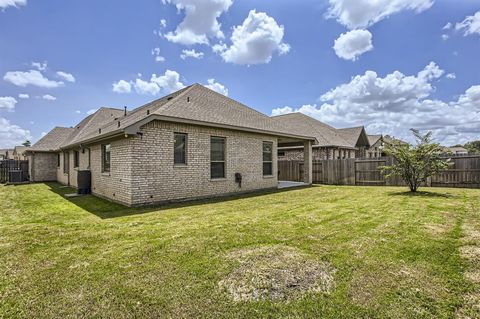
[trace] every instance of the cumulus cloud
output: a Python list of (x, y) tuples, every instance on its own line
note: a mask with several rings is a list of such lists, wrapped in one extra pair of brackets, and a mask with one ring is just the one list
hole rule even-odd
[(228, 89), (223, 85), (215, 81), (215, 79), (211, 78), (213, 79), (208, 79), (207, 84), (204, 86), (206, 87), (217, 92), (226, 96), (228, 96)]
[(0, 97), (0, 110), (6, 110), (13, 111), (17, 102), (17, 101), (14, 97), (8, 96), (4, 96), (6, 97)]
[(450, 30), (452, 28), (452, 24), (453, 23), (449, 22), (441, 29), (444, 30)]
[(327, 13), (327, 18), (333, 18), (343, 25), (350, 29), (365, 28), (370, 26), (392, 15), (406, 10), (410, 10), (419, 13), (430, 8), (433, 4), (434, 0), (378, 0), (374, 1), (368, 0), (329, 0), (329, 7)]
[(11, 6), (15, 7), (24, 6), (27, 4), (27, 0), (0, 0), (0, 9), (4, 10), (5, 9)]
[(225, 36), (221, 30), (221, 25), (217, 20), (223, 12), (227, 12), (229, 8), (232, 4), (232, 0), (162, 0), (164, 4), (174, 4), (179, 12), (184, 12), (185, 15), (183, 21), (176, 27), (175, 31), (166, 33), (164, 36), (168, 41), (185, 45), (202, 44), (209, 44), (209, 37), (221, 39)]
[(458, 23), (456, 23), (455, 28), (458, 31), (463, 31), (464, 36), (475, 34), (479, 34), (480, 36), (480, 10), (473, 15), (471, 16), (467, 16), (462, 22)]
[(166, 19), (161, 19), (160, 21), (160, 25), (163, 29), (164, 28), (167, 26), (167, 22)]
[(272, 55), (276, 52), (281, 55), (286, 53), (290, 50), (290, 46), (283, 42), (284, 30), (283, 25), (278, 25), (275, 19), (262, 12), (256, 12), (256, 10), (251, 10), (247, 17), (241, 25), (234, 27), (232, 35), (230, 39), (232, 43), (229, 47), (223, 43), (213, 46), (214, 52), (219, 53), (226, 62), (238, 64), (248, 64), (246, 65), (266, 63), (270, 62)]
[(186, 49), (182, 50), (182, 55), (181, 53), (180, 58), (184, 60), (187, 58), (202, 59), (204, 55), (204, 53), (202, 52), (198, 52), (193, 49), (189, 50)]
[(11, 148), (22, 143), (26, 140), (31, 140), (32, 138), (31, 134), (29, 130), (24, 129), (17, 125), (11, 124), (10, 121), (4, 118), (0, 117), (0, 148)]
[(346, 60), (356, 61), (360, 55), (373, 49), (372, 40), (372, 34), (367, 30), (354, 30), (341, 34), (335, 41), (333, 47), (337, 56)]
[(57, 81), (51, 80), (47, 78), (41, 73), (37, 70), (30, 70), (25, 72), (21, 71), (10, 71), (5, 74), (3, 79), (8, 82), (21, 87), (25, 87), (29, 85), (36, 86), (44, 88), (54, 88), (64, 86), (64, 81)]
[(159, 76), (153, 73), (149, 81), (141, 79), (141, 74), (138, 74), (138, 78), (133, 81), (128, 82), (124, 80), (121, 80), (113, 84), (113, 91), (119, 93), (130, 93), (132, 88), (139, 94), (143, 94), (156, 95), (162, 92), (168, 94), (178, 90), (186, 86), (180, 81), (180, 75), (175, 71), (170, 70), (166, 70), (164, 74)]
[(449, 79), (456, 79), (456, 74), (454, 73), (448, 73), (447, 75), (446, 73), (446, 78)]
[(441, 36), (442, 40), (446, 41), (447, 39), (448, 41), (449, 35), (445, 34), (442, 34)]
[(160, 48), (156, 47), (157, 48), (152, 49), (151, 54), (155, 57), (155, 61), (158, 62), (164, 62), (165, 60), (165, 58), (164, 57), (160, 55)]
[(131, 84), (128, 82), (124, 80), (121, 80), (117, 82), (112, 84), (113, 90), (113, 92), (120, 93), (130, 93), (131, 91)]
[(35, 68), (40, 71), (44, 71), (46, 70), (48, 65), (46, 61), (42, 62), (31, 62), (31, 66)]
[(57, 76), (58, 76), (62, 79), (68, 82), (75, 82), (75, 78), (72, 74), (65, 72), (61, 71), (57, 71), (59, 72), (56, 72)]
[(430, 98), (435, 89), (432, 82), (441, 77), (445, 72), (432, 62), (415, 75), (405, 75), (397, 70), (381, 78), (375, 71), (367, 71), (363, 74), (355, 76), (347, 83), (342, 84), (321, 95), (319, 104), (307, 104), (300, 107), (284, 106), (273, 110), (271, 115), (276, 115), (294, 112), (301, 112), (338, 127), (365, 125), (369, 133), (373, 134), (377, 133), (388, 134), (407, 140), (412, 139), (408, 128), (417, 128), (423, 130), (433, 130), (437, 139), (446, 144), (462, 143), (470, 139), (477, 138), (480, 127), (480, 85), (473, 86), (466, 90), (458, 99), (447, 102)]
[(42, 96), (42, 99), (51, 101), (55, 101), (57, 98), (51, 95), (47, 94), (46, 94)]
[(29, 94), (24, 93), (20, 93), (19, 95), (18, 93), (18, 97), (22, 99), (27, 99), (29, 98)]

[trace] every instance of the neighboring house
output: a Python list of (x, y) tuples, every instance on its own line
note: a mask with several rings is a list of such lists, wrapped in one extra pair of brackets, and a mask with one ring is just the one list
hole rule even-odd
[(31, 177), (32, 181), (53, 180), (76, 187), (78, 170), (87, 170), (91, 171), (91, 188), (94, 195), (132, 206), (223, 195), (253, 190), (277, 188), (277, 148), (285, 144), (296, 143), (304, 146), (305, 160), (304, 181), (310, 185), (312, 181), (312, 145), (316, 143), (315, 137), (291, 132), (272, 118), (198, 84), (194, 84), (129, 112), (117, 109), (103, 108), (86, 118), (73, 128), (54, 128), (28, 151), (31, 162)]
[[(271, 117), (279, 123), (285, 126), (289, 131), (304, 135), (313, 135), (319, 143), (313, 146), (313, 160), (332, 159), (340, 159), (360, 157), (369, 144), (367, 136), (363, 127), (337, 129), (313, 118), (301, 113), (292, 113)], [(279, 160), (303, 160), (303, 155), (304, 151), (302, 146), (291, 144), (286, 144), (282, 147), (279, 147), (278, 152)]]
[(26, 154), (24, 153), (30, 148), (26, 146), (15, 146), (13, 150), (13, 159), (16, 160), (26, 160), (27, 158)]
[(454, 155), (468, 155), (468, 150), (466, 148), (457, 146), (455, 147), (449, 147), (447, 148), (448, 152)]
[(8, 149), (0, 149), (0, 160), (3, 160), (7, 159), (7, 155)]
[(383, 151), (384, 144), (382, 135), (368, 135), (369, 142), (370, 146), (366, 151), (366, 156), (364, 157), (371, 158), (376, 158), (381, 157), (385, 154), (382, 153)]

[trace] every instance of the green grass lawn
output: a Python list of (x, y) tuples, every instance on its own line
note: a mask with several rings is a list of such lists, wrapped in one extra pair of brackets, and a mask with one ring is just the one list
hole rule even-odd
[[(320, 186), (240, 197), (139, 209), (127, 208), (90, 196), (66, 199), (62, 195), (73, 191), (54, 183), (14, 186), (0, 186), (0, 318), (130, 318), (134, 317), (181, 318), (203, 317), (208, 318), (300, 317), (321, 318), (425, 318), (480, 317), (479, 279), (480, 257), (480, 190), (434, 188), (412, 195), (405, 188)], [(235, 296), (233, 290), (244, 294)]]

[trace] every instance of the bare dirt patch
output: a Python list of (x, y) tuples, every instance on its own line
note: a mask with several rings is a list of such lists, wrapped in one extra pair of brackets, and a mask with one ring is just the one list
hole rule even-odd
[(272, 245), (253, 248), (236, 250), (228, 254), (227, 258), (234, 261), (238, 264), (219, 284), (220, 288), (227, 292), (235, 301), (257, 301), (261, 300), (286, 301), (299, 298), (308, 293), (329, 293), (334, 287), (334, 277), (335, 269), (327, 263), (315, 261), (309, 256), (298, 249), (281, 245)]
[(464, 246), (460, 247), (460, 253), (463, 259), (464, 258), (470, 260), (480, 260), (480, 247), (478, 246), (468, 245), (470, 246)]

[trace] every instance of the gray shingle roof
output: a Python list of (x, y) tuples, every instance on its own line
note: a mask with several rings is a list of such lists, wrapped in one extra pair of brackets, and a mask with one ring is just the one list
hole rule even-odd
[(337, 129), (302, 113), (288, 113), (290, 114), (281, 115), (272, 117), (274, 120), (288, 128), (288, 130), (303, 135), (313, 135), (318, 141), (318, 146), (323, 147), (332, 146), (336, 147), (355, 148), (355, 143), (353, 145), (346, 140), (343, 135), (339, 133)]
[(28, 150), (31, 151), (45, 151), (45, 152), (58, 150), (64, 142), (74, 130), (73, 128), (60, 127), (56, 127), (53, 129), (43, 137)]
[(349, 143), (350, 147), (370, 146), (368, 138), (366, 134), (363, 126), (358, 126), (360, 127), (356, 127), (337, 129), (337, 130), (348, 143)]
[(378, 140), (382, 138), (382, 135), (367, 135), (369, 142), (371, 146), (375, 144)]
[(79, 123), (74, 127), (71, 133), (61, 146), (61, 147), (65, 147), (69, 145), (81, 143), (85, 138), (93, 134), (98, 134), (98, 129), (108, 123), (112, 123), (116, 119), (124, 117), (124, 110), (119, 109), (102, 107), (92, 114), (87, 117)]
[(223, 95), (198, 84), (194, 84), (164, 97), (147, 104), (134, 110), (116, 120), (104, 124), (99, 132), (98, 127), (87, 134), (83, 134), (72, 141), (68, 140), (68, 145), (72, 145), (93, 140), (114, 134), (120, 134), (126, 129), (135, 124), (148, 118), (160, 117), (164, 119), (192, 121), (206, 125), (214, 125), (235, 128), (240, 130), (245, 129), (255, 130), (278, 135), (287, 135), (291, 136), (295, 135), (307, 139), (313, 139), (312, 134), (295, 134), (289, 128), (270, 117)]

